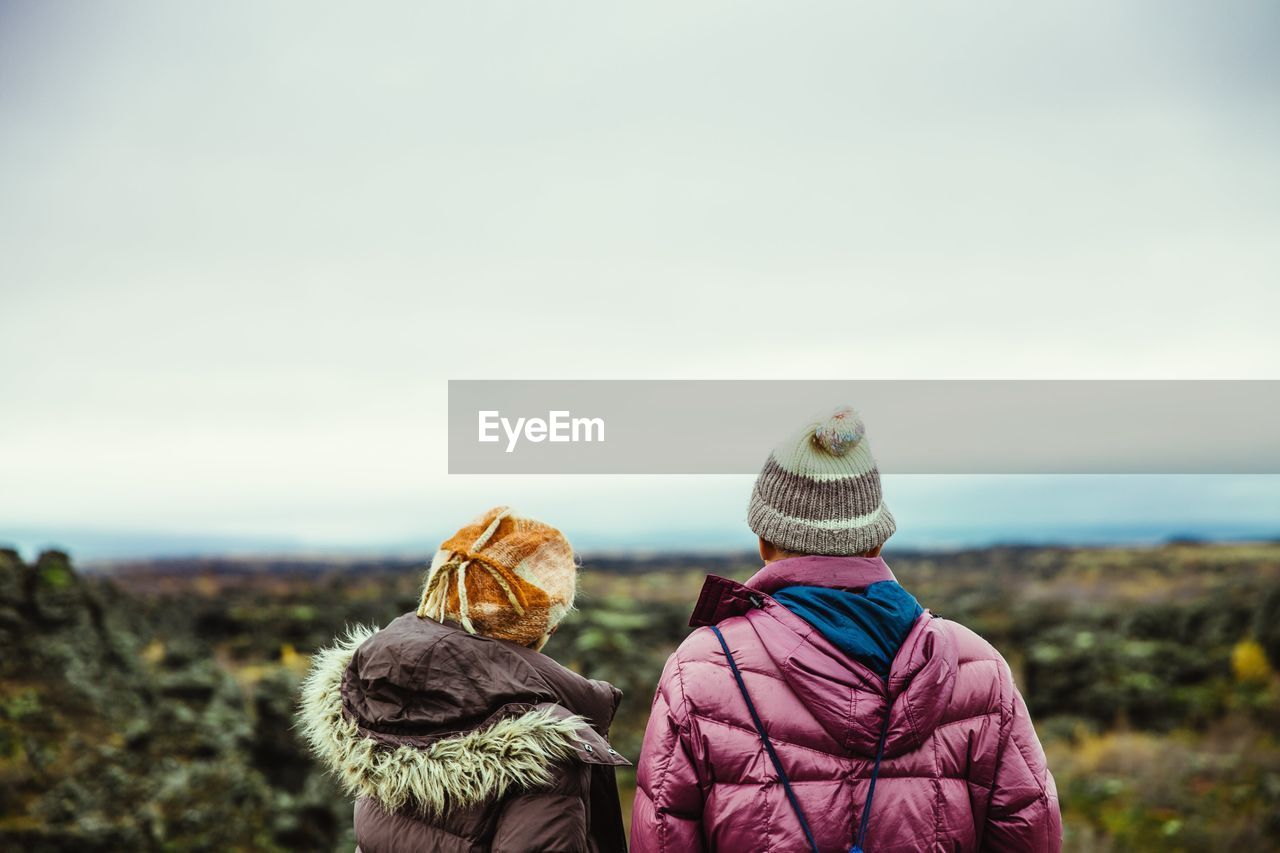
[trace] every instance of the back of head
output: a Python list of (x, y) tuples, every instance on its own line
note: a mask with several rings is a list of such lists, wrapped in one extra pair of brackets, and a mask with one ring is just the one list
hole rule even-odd
[(826, 417), (809, 421), (801, 430), (774, 449), (754, 485), (747, 521), (753, 532), (774, 546), (798, 554), (837, 555), (863, 555), (880, 547), (897, 530), (894, 518), (884, 503), (879, 472), (871, 453), (861, 418), (851, 408), (843, 407)]
[(539, 645), (572, 608), (576, 590), (577, 567), (571, 545), (559, 530), (538, 521), (518, 516), (506, 507), (495, 507), (465, 526), (442, 544), (428, 571), (417, 613), (418, 617), (457, 621), (468, 632), (528, 645)]

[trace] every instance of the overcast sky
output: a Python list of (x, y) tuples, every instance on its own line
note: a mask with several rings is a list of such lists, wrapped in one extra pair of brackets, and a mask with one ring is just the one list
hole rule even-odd
[[(1280, 6), (1270, 2), (799, 4), (325, 3), (0, 3), (0, 539), (75, 538), (69, 531), (259, 538), (292, 545), (374, 547), (429, 540), (491, 504), (512, 501), (590, 542), (661, 547), (657, 530), (710, 546), (738, 543), (750, 479), (456, 479), (445, 476), (445, 381), (450, 378), (1280, 378), (1280, 51)], [(887, 491), (908, 540), (968, 539), (965, 530), (1081, 530), (1101, 523), (1170, 529), (1280, 520), (1277, 478), (893, 479)]]

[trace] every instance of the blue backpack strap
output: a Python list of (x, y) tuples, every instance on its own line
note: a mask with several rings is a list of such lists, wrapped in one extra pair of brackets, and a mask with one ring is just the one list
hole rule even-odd
[[(765, 731), (763, 724), (749, 695), (744, 681), (726, 641), (718, 627), (709, 626), (719, 641), (758, 734), (778, 776), (788, 800), (796, 815), (810, 848), (815, 853), (820, 853), (804, 814), (791, 786), (789, 779)], [(874, 786), (874, 773), (872, 785)]]
[(876, 783), (886, 741), (891, 708), (886, 707), (884, 720), (879, 739), (868, 792), (859, 826), (855, 844), (848, 853), (864, 853), (863, 847), (868, 826)]

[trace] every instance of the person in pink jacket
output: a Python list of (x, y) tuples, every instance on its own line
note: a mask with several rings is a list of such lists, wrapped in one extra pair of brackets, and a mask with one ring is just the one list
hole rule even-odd
[(690, 622), (696, 629), (668, 660), (657, 691), (640, 756), (631, 841), (633, 853), (784, 851), (1060, 851), (1061, 820), (1055, 784), (1025, 704), (1001, 655), (976, 633), (925, 610), (901, 587), (879, 553), (894, 527), (860, 418), (844, 408), (825, 420), (814, 422), (771, 454), (754, 487), (748, 516), (766, 566), (745, 583), (709, 576)]

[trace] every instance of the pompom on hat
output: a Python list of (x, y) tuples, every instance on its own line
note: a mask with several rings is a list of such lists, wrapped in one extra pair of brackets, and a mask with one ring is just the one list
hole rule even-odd
[(559, 530), (535, 520), (516, 515), (507, 507), (492, 508), (443, 542), (428, 571), (417, 613), (418, 617), (456, 621), (467, 631), (530, 646), (540, 642), (572, 608), (577, 584), (577, 567), (571, 545)]
[(896, 531), (896, 522), (883, 500), (879, 471), (872, 456), (864, 424), (853, 408), (842, 407), (826, 417), (815, 419), (773, 451), (755, 483), (748, 513), (748, 525), (758, 536), (781, 548), (798, 554), (851, 555), (864, 554), (880, 546)]

